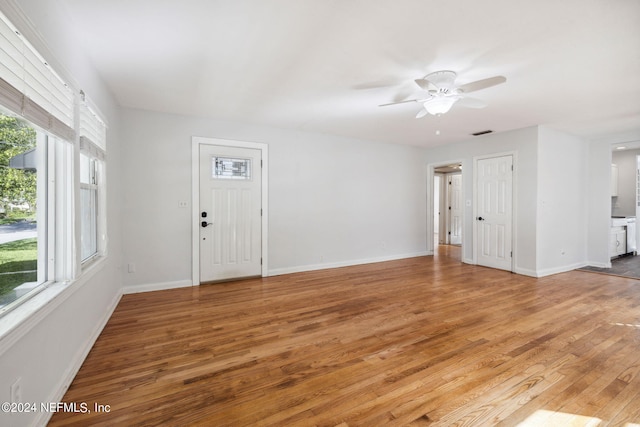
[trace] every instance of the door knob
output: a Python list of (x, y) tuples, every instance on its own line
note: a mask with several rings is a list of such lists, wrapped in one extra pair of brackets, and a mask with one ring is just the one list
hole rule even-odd
[(205, 228), (209, 225), (211, 225), (213, 224), (206, 221), (202, 221), (201, 224), (202, 227)]
[(482, 221), (486, 220), (482, 217), (477, 217), (477, 220)]

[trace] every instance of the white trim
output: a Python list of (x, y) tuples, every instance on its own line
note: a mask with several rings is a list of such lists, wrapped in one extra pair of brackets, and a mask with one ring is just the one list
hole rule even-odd
[[(539, 278), (551, 275), (563, 273), (586, 267), (590, 265), (595, 266), (595, 265), (585, 262), (578, 262), (573, 264), (562, 266), (541, 270), (534, 270), (523, 268), (515, 268), (514, 273), (520, 274), (536, 278)], [(604, 265), (600, 268), (606, 268)]]
[(523, 275), (536, 278), (540, 277), (536, 271), (534, 270), (523, 268), (516, 267), (514, 270), (514, 273)]
[[(504, 270), (517, 273), (517, 252), (516, 248), (517, 242), (517, 188), (517, 151), (502, 152), (483, 155), (473, 157), (473, 175), (472, 192), (473, 196), (472, 227), (473, 244), (472, 251), (472, 256), (473, 264), (477, 265), (477, 247), (478, 243), (477, 230), (477, 222), (475, 219), (477, 216), (477, 181), (478, 161), (483, 160), (507, 156), (511, 156), (513, 169), (512, 176), (512, 188), (511, 231), (512, 240), (511, 245), (511, 250), (512, 254), (510, 270)], [(521, 271), (530, 271), (523, 268)], [(531, 275), (526, 273), (520, 273), (518, 274)]]
[(192, 286), (192, 281), (188, 279), (184, 280), (167, 282), (155, 283), (136, 285), (125, 286), (121, 289), (123, 294), (130, 294), (163, 290), (174, 289), (179, 288), (188, 287)]
[(591, 261), (587, 261), (585, 266), (590, 266), (598, 268), (612, 268), (612, 264), (611, 262), (601, 263), (603, 262)]
[(261, 273), (262, 277), (266, 277), (270, 274), (268, 268), (268, 187), (268, 144), (255, 142), (231, 140), (214, 138), (193, 136), (192, 139), (192, 278), (191, 282), (193, 286), (199, 285), (200, 266), (199, 265), (199, 200), (200, 196), (199, 191), (199, 180), (200, 176), (199, 163), (199, 149), (200, 145), (215, 145), (239, 148), (244, 148), (260, 150), (262, 162), (261, 190), (262, 217), (261, 232), (262, 230), (261, 247), (262, 264)]
[[(73, 360), (69, 361), (68, 367), (66, 371), (61, 377), (59, 382), (54, 388), (47, 402), (61, 402), (65, 394), (81, 367), (87, 356), (108, 322), (120, 301), (122, 294), (118, 292), (114, 297), (101, 318), (96, 325), (80, 350), (76, 354)], [(33, 425), (46, 425), (54, 413), (44, 411), (39, 413)]]
[(281, 275), (295, 273), (320, 270), (344, 267), (367, 264), (389, 261), (412, 258), (430, 255), (427, 251), (423, 251), (414, 253), (395, 255), (372, 258), (357, 260), (346, 261), (331, 263), (316, 264), (299, 266), (273, 269), (269, 271), (269, 276)]
[(585, 267), (588, 265), (586, 262), (578, 262), (573, 264), (545, 269), (536, 271), (537, 277), (542, 277), (551, 275), (558, 274), (574, 270)]

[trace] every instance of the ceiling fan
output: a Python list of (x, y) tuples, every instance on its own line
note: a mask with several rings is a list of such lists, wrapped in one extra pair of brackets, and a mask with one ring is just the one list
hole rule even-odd
[(505, 76), (496, 76), (456, 86), (455, 81), (457, 75), (454, 71), (446, 70), (431, 73), (420, 79), (416, 79), (415, 82), (420, 88), (426, 92), (424, 97), (379, 105), (384, 106), (413, 102), (423, 103), (423, 108), (419, 111), (415, 118), (420, 118), (426, 116), (427, 114), (440, 115), (449, 111), (454, 104), (470, 108), (484, 108), (487, 104), (483, 101), (476, 99), (466, 97), (466, 94), (472, 92), (491, 87), (506, 82)]

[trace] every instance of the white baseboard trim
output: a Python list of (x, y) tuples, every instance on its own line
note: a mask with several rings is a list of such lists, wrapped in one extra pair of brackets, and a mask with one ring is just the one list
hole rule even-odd
[(473, 265), (475, 264), (473, 260), (474, 259), (468, 258), (462, 258), (462, 262), (466, 264), (470, 264)]
[(424, 256), (430, 255), (427, 251), (415, 252), (417, 253), (395, 255), (364, 259), (339, 262), (318, 264), (279, 268), (269, 270), (269, 276), (273, 276), (303, 272), (351, 266), (366, 264), (389, 261)]
[[(75, 358), (69, 362), (68, 368), (58, 384), (55, 388), (48, 402), (61, 402), (65, 394), (89, 353), (117, 306), (122, 296), (122, 293), (117, 293), (107, 308), (101, 319), (93, 330), (82, 348), (76, 354)], [(33, 425), (38, 426), (47, 425), (53, 413), (44, 411), (40, 412)]]
[(520, 268), (516, 268), (514, 272), (520, 274), (532, 277), (539, 278), (551, 275), (558, 274), (570, 271), (590, 265), (585, 262), (579, 262), (573, 264), (562, 266), (555, 267), (547, 269), (537, 270), (533, 270)]
[(129, 294), (162, 290), (172, 289), (193, 286), (191, 279), (185, 280), (157, 283), (153, 283), (137, 285), (132, 285), (123, 287), (123, 294)]
[(601, 262), (588, 262), (584, 265), (598, 268), (610, 268), (612, 267), (612, 263), (610, 262), (603, 263)]
[(580, 268), (585, 267), (587, 264), (583, 262), (578, 262), (580, 263), (576, 263), (569, 265), (561, 266), (547, 269), (539, 270), (537, 277), (543, 277), (547, 276), (566, 272), (574, 270)]
[(514, 273), (523, 275), (536, 278), (539, 277), (536, 271), (534, 270), (523, 268), (515, 267), (514, 269)]

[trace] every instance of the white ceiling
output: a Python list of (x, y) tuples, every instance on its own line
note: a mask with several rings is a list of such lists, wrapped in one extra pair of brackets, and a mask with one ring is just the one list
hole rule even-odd
[[(118, 102), (125, 107), (191, 115), (386, 142), (431, 146), (472, 138), (468, 134), (488, 129), (498, 132), (540, 124), (585, 137), (598, 139), (614, 134), (640, 131), (640, 1), (634, 0), (270, 0), (60, 0), (67, 7), (87, 51)], [(490, 105), (481, 110), (456, 107), (441, 117), (414, 118), (421, 106), (415, 102), (380, 108), (379, 104), (406, 99), (420, 92), (413, 80), (440, 69), (456, 70), (460, 84), (498, 75), (506, 76), (508, 82), (472, 94)]]

